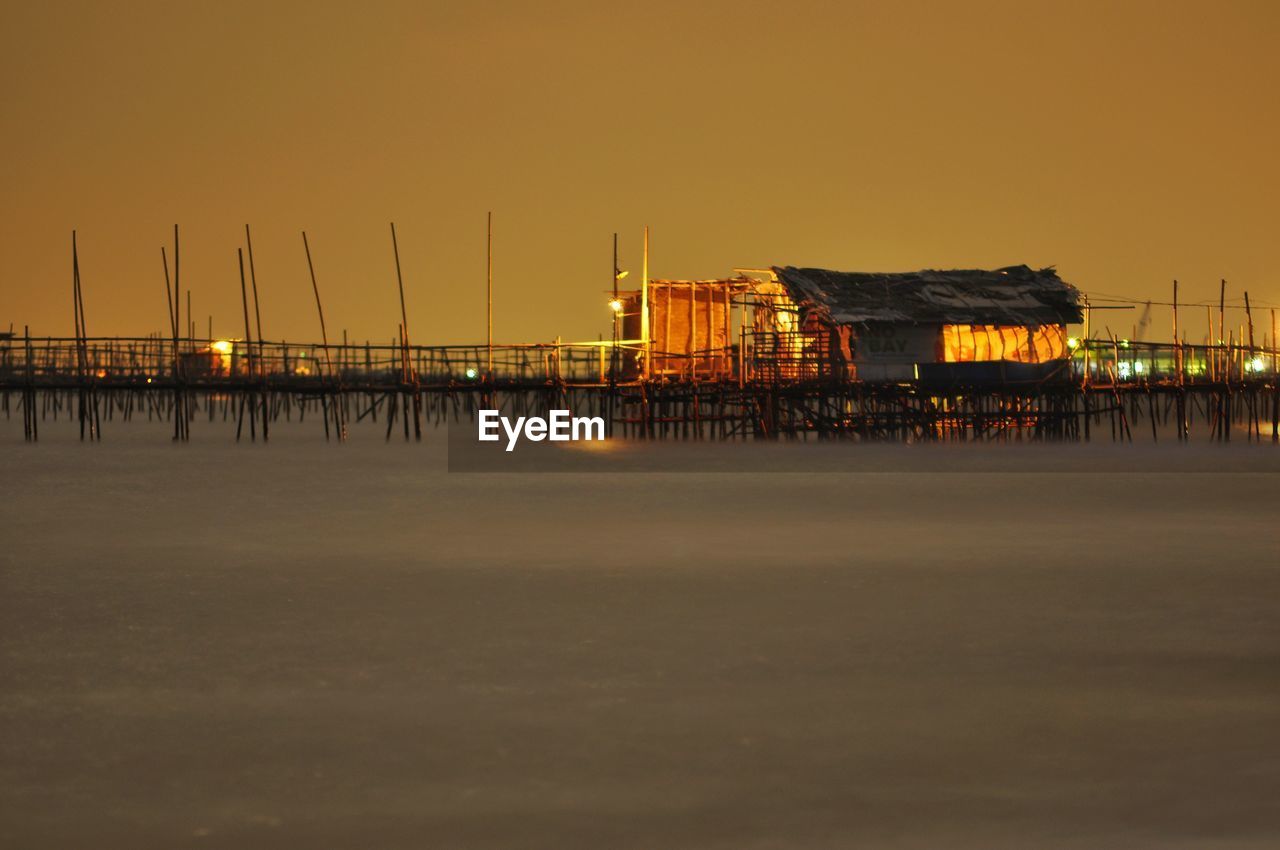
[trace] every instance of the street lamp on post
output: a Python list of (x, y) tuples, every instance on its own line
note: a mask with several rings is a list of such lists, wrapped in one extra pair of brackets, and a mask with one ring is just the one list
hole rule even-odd
[(618, 362), (617, 353), (617, 348), (619, 336), (619, 324), (621, 309), (621, 303), (619, 299), (618, 286), (620, 271), (618, 267), (618, 236), (616, 231), (613, 235), (612, 292), (612, 299), (609, 304), (613, 314), (613, 319), (612, 323), (613, 335), (611, 351), (610, 380), (611, 389), (616, 387)]

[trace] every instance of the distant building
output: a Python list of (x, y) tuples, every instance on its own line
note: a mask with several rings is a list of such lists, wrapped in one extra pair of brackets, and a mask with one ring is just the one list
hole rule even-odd
[(195, 379), (212, 378), (220, 378), (247, 374), (247, 346), (242, 340), (214, 340), (195, 350), (180, 354), (184, 377)]
[[(743, 296), (759, 286), (757, 281), (743, 277), (725, 279), (701, 280), (649, 280), (648, 292), (650, 352), (649, 377), (708, 380), (736, 376), (736, 339), (733, 332), (734, 310), (740, 308)], [(641, 339), (641, 297), (639, 292), (624, 293), (621, 332), (625, 339)], [(625, 373), (628, 378), (637, 374), (632, 361)]]
[(1066, 326), (1083, 320), (1079, 292), (1049, 268), (1034, 271), (1025, 265), (992, 270), (923, 271), (903, 273), (859, 273), (787, 266), (763, 270), (740, 270), (737, 277), (711, 280), (650, 280), (645, 298), (639, 290), (619, 293), (620, 338), (628, 341), (630, 355), (621, 365), (620, 377), (637, 378), (641, 371), (642, 302), (648, 302), (648, 378), (680, 380), (718, 380), (739, 376), (777, 381), (824, 380), (882, 382), (907, 381), (965, 383), (1040, 381), (1065, 372), (1070, 350)]
[(1070, 354), (1066, 325), (1083, 321), (1079, 292), (1049, 268), (1035, 270), (1024, 265), (992, 270), (923, 271), (903, 273), (862, 273), (775, 266), (772, 273), (796, 309), (798, 330), (807, 336), (806, 347), (825, 344), (825, 351), (812, 352), (826, 377), (879, 381), (908, 380), (962, 382), (1043, 380), (1062, 370)]

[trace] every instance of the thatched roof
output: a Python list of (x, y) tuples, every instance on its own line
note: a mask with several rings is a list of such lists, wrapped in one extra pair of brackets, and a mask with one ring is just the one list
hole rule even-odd
[(993, 270), (928, 270), (904, 273), (854, 273), (811, 268), (773, 267), (773, 271), (805, 315), (813, 314), (837, 324), (872, 323), (920, 323), (1028, 325), (1079, 323), (1083, 320), (1078, 290), (1060, 279), (1052, 267), (1036, 271), (1022, 265)]

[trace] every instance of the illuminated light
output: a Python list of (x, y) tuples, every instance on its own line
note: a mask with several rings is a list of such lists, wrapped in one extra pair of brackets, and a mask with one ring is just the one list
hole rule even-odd
[(151, 377), (147, 377), (145, 382), (149, 384), (152, 383), (152, 379)]
[(1265, 367), (1265, 363), (1261, 357), (1255, 357), (1248, 363), (1253, 372), (1262, 372)]
[(1129, 362), (1122, 362), (1118, 364), (1118, 374), (1121, 379), (1128, 379), (1131, 374), (1131, 368)]
[(1068, 348), (1072, 350), (1077, 349), (1080, 345), (1080, 340), (1075, 337), (1069, 337), (1066, 343)]
[(210, 349), (221, 354), (227, 354), (231, 352), (233, 348), (233, 343), (228, 340), (218, 340), (210, 343)]
[(1145, 366), (1143, 362), (1139, 361), (1135, 361), (1133, 365), (1133, 369), (1135, 372), (1140, 374), (1144, 372)]
[(626, 278), (629, 274), (629, 271), (624, 270), (617, 272), (616, 277), (617, 280), (621, 280)]
[(98, 369), (95, 375), (99, 378), (105, 378), (107, 375), (107, 371), (104, 369)]
[(616, 313), (621, 313), (623, 308), (623, 304), (621, 300), (613, 299), (608, 302), (609, 307)]
[(605, 439), (569, 440), (563, 448), (569, 450), (597, 453), (613, 453), (625, 450), (624, 446), (617, 440)]
[(1123, 339), (1119, 341), (1119, 346), (1126, 349), (1130, 347), (1130, 341), (1127, 339)]
[(465, 375), (468, 380), (473, 380), (477, 377), (478, 373), (476, 369), (472, 367), (470, 367), (465, 370)]

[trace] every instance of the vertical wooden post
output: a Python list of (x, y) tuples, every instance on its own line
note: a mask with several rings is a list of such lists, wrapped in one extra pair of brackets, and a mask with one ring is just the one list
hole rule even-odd
[(399, 298), (402, 316), (402, 382), (413, 384), (414, 440), (421, 440), (421, 403), (418, 387), (418, 378), (411, 362), (411, 351), (401, 265), (398, 250), (398, 243), (394, 221), (390, 225), (396, 269)]
[[(242, 297), (242, 308), (245, 331), (245, 336), (247, 359), (247, 376), (250, 382), (255, 372), (254, 363), (254, 352), (248, 306), (248, 300), (244, 264), (244, 254), (242, 249), (237, 249), (241, 291)], [(251, 439), (256, 440), (256, 424), (257, 400), (251, 397), (248, 402), (251, 430)]]
[(1280, 442), (1280, 374), (1277, 370), (1277, 352), (1280, 348), (1280, 342), (1277, 338), (1277, 332), (1280, 328), (1277, 323), (1277, 313), (1275, 308), (1271, 308), (1270, 312), (1271, 318), (1271, 348), (1272, 370), (1271, 384), (1272, 398), (1272, 415), (1271, 419), (1273, 443)]
[(91, 377), (87, 333), (87, 326), (85, 321), (83, 299), (78, 257), (77, 234), (73, 229), (72, 234), (73, 260), (73, 305), (77, 350), (77, 361), (79, 376), (79, 411), (81, 439), (85, 439), (86, 431), (90, 440), (100, 439), (96, 394), (90, 388)]
[(1178, 305), (1178, 282), (1175, 278), (1173, 282), (1172, 325), (1174, 348), (1174, 363), (1177, 374), (1176, 378), (1179, 385), (1183, 384), (1183, 356), (1179, 338)]
[(612, 341), (609, 372), (609, 411), (606, 420), (609, 437), (613, 435), (613, 422), (617, 406), (617, 388), (619, 365), (618, 345), (622, 312), (618, 288), (620, 273), (618, 254), (618, 235), (615, 231), (613, 235), (612, 279), (612, 299), (610, 305), (612, 316)]
[(402, 381), (407, 382), (409, 377), (408, 370), (408, 342), (409, 336), (401, 265), (398, 250), (398, 242), (394, 222), (390, 222), (390, 227), (398, 288), (399, 300), (402, 316), (401, 326), (402, 330)]
[(1226, 282), (1223, 278), (1220, 283), (1218, 342), (1219, 376), (1224, 379), (1229, 377), (1227, 369), (1228, 367), (1226, 351), (1223, 347), (1226, 339), (1225, 324), (1225, 288)]
[(647, 224), (644, 227), (643, 246), (641, 301), (641, 336), (643, 344), (643, 367), (641, 375), (643, 379), (647, 380), (650, 374), (651, 345), (650, 340), (649, 291), (649, 228)]
[(83, 384), (84, 380), (84, 357), (81, 342), (81, 331), (79, 313), (79, 284), (78, 255), (75, 229), (72, 233), (73, 263), (72, 285), (73, 303), (73, 320), (75, 337), (76, 353), (78, 416), (81, 440), (85, 440), (85, 404)]
[(1214, 341), (1215, 330), (1212, 315), (1212, 307), (1206, 303), (1205, 308), (1206, 312), (1207, 332), (1205, 337), (1206, 347), (1205, 353), (1206, 371), (1211, 381), (1217, 379), (1217, 347)]
[(487, 370), (486, 379), (491, 381), (493, 368), (493, 256), (492, 252), (493, 238), (493, 215), (491, 210), (488, 214), (487, 245)]
[(1247, 327), (1249, 355), (1251, 360), (1254, 355), (1255, 344), (1254, 327), (1252, 318), (1250, 300), (1248, 291), (1244, 290), (1244, 297)]
[(29, 326), (24, 325), (24, 336), (26, 367), (28, 388), (24, 403), (24, 409), (29, 421), (29, 425), (26, 433), (29, 440), (38, 441), (38, 421), (35, 400), (33, 351), (30, 337)]
[[(318, 315), (322, 333), (322, 343), (326, 366), (330, 381), (335, 377), (327, 337), (327, 331), (322, 306), (306, 233), (304, 230), (302, 234), (309, 272), (317, 307)], [(334, 421), (339, 440), (345, 440), (346, 434), (345, 424), (342, 422), (340, 410), (335, 394), (334, 401)], [(326, 433), (328, 430), (327, 410), (326, 415)]]
[[(698, 349), (696, 308), (697, 302), (697, 285), (691, 282), (687, 286), (689, 297), (689, 314), (688, 357), (687, 361), (688, 369), (688, 380), (697, 381), (697, 353)], [(672, 347), (669, 338), (663, 346), (668, 353)], [(669, 315), (671, 310), (670, 295), (668, 296), (667, 310)]]
[(618, 235), (615, 231), (613, 235), (612, 284), (612, 297), (610, 306), (612, 314), (612, 333), (613, 331), (610, 364), (610, 374), (611, 402), (609, 422), (612, 429), (612, 395), (617, 383), (618, 357), (617, 347), (619, 338), (619, 323), (621, 319), (621, 313), (618, 286), (620, 271), (618, 264)]
[(264, 358), (264, 345), (261, 327), (260, 307), (249, 224), (245, 224), (246, 244), (249, 265), (251, 288), (253, 299), (255, 324), (258, 354), (257, 362), (261, 384), (260, 392), (262, 409), (262, 426), (264, 442), (269, 440), (269, 402), (266, 390), (267, 380), (267, 368)]
[(1090, 382), (1090, 372), (1091, 310), (1087, 294), (1084, 298), (1084, 330), (1082, 343), (1084, 347), (1083, 366), (1083, 375), (1082, 382), (1086, 387)]

